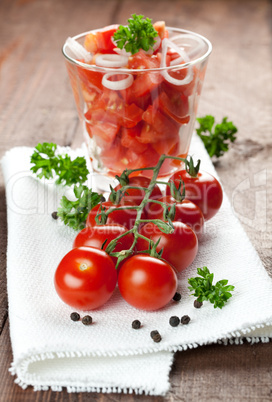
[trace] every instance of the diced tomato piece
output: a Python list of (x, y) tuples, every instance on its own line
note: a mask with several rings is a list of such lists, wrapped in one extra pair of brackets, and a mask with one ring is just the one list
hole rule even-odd
[(100, 72), (92, 70), (89, 70), (82, 67), (77, 67), (78, 73), (78, 75), (81, 81), (84, 85), (86, 90), (90, 90), (91, 91), (95, 90), (100, 93), (103, 89), (102, 80), (103, 74)]
[(133, 55), (129, 57), (128, 64), (128, 68), (131, 69), (147, 69), (158, 68), (159, 64), (157, 56), (151, 55), (146, 54), (143, 50), (140, 50), (140, 51)]
[(143, 120), (149, 124), (156, 132), (160, 134), (161, 137), (172, 137), (177, 135), (179, 129), (179, 125), (174, 121), (165, 115), (157, 108), (155, 104), (153, 105), (148, 107), (146, 111), (143, 114)]
[(187, 97), (181, 93), (173, 91), (169, 96), (164, 92), (161, 93), (158, 98), (158, 102), (160, 109), (177, 122), (181, 124), (186, 124), (190, 121), (189, 110), (189, 105)]
[(135, 126), (142, 120), (142, 116), (144, 111), (139, 107), (133, 103), (133, 104), (125, 106), (122, 115), (121, 110), (119, 114), (120, 124), (125, 127), (130, 128)]
[[(166, 55), (165, 62), (165, 66), (168, 67), (170, 66), (171, 58), (167, 53)], [(162, 54), (161, 53), (157, 53), (157, 57), (159, 62), (159, 65), (161, 65)]]
[(179, 138), (177, 135), (176, 137), (168, 138), (153, 143), (152, 146), (158, 154), (165, 154), (169, 155), (174, 156), (177, 154), (179, 145)]
[(105, 90), (102, 95), (92, 106), (85, 114), (86, 120), (99, 121), (101, 122), (106, 121), (120, 125), (127, 128), (131, 128), (135, 126), (142, 120), (142, 116), (144, 111), (135, 104), (126, 105), (123, 99), (119, 97), (117, 91)]
[[(126, 156), (128, 160), (129, 166), (131, 168), (142, 168), (156, 165), (159, 159), (160, 155), (150, 146), (148, 146), (146, 150), (142, 153), (140, 155), (132, 149), (131, 148), (126, 152)], [(145, 176), (148, 176), (148, 172), (145, 172)], [(152, 177), (152, 172), (151, 175)]]
[(122, 128), (121, 137), (121, 143), (125, 148), (129, 148), (133, 150), (135, 153), (140, 154), (148, 149), (148, 145), (141, 143), (137, 140), (141, 132), (141, 125), (137, 126), (132, 128)]
[(158, 32), (158, 34), (161, 39), (168, 38), (169, 36), (168, 30), (167, 30), (165, 25), (165, 21), (158, 21), (153, 24), (154, 29)]
[(88, 108), (90, 108), (98, 101), (99, 95), (97, 91), (91, 89), (86, 87), (85, 84), (81, 83), (81, 87), (82, 93), (84, 100), (86, 103)]
[(113, 53), (113, 50), (116, 46), (112, 41), (113, 34), (115, 33), (119, 26), (120, 25), (112, 25), (105, 27), (102, 31), (98, 31), (94, 33), (90, 33), (86, 35), (85, 39), (84, 46), (89, 52), (94, 53)]
[(159, 133), (156, 132), (150, 124), (146, 123), (144, 123), (141, 131), (141, 135), (138, 137), (137, 138), (138, 141), (143, 144), (151, 144), (154, 142), (158, 141), (159, 137)]
[(96, 144), (104, 150), (110, 148), (120, 128), (120, 127), (116, 125), (109, 122), (97, 122), (94, 124), (89, 124), (88, 128), (88, 132), (90, 130), (92, 137), (94, 137)]
[[(128, 103), (136, 103), (137, 99), (153, 91), (163, 80), (163, 78), (160, 72), (148, 72), (143, 73), (138, 73), (131, 87), (127, 91), (127, 99)], [(160, 61), (156, 55), (151, 56), (146, 54), (142, 51), (140, 51), (129, 58), (129, 62), (128, 64), (129, 68), (138, 69), (152, 69), (160, 67)]]
[(160, 73), (156, 72), (152, 72), (148, 73), (142, 73), (144, 74), (139, 73), (136, 77), (131, 87), (128, 88), (127, 93), (127, 99), (128, 103), (136, 103), (138, 99), (146, 95), (149, 95), (151, 91), (152, 91), (159, 86), (158, 85), (162, 82), (163, 79)]
[(119, 122), (117, 117), (113, 114), (112, 113), (108, 113), (103, 109), (101, 108), (97, 109), (91, 108), (85, 113), (85, 117), (90, 123), (95, 125), (97, 123), (109, 123), (114, 125), (119, 126)]

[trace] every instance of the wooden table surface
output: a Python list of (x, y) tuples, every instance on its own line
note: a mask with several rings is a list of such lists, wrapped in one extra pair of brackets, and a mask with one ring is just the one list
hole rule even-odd
[[(238, 140), (228, 153), (215, 166), (236, 213), (260, 256), (267, 271), (271, 274), (272, 204), (272, 142), (271, 138), (272, 116), (272, 2), (267, 0), (86, 0), (0, 0), (0, 157), (9, 148), (20, 145), (34, 146), (39, 142), (50, 141), (75, 147), (82, 142), (82, 136), (61, 49), (66, 37), (114, 23), (124, 23), (133, 12), (144, 14), (154, 20), (165, 20), (168, 25), (195, 31), (209, 38), (213, 46), (197, 116), (212, 114), (219, 120), (226, 115), (239, 127)], [(172, 389), (166, 398), (159, 397), (113, 394), (75, 394), (47, 392), (34, 392), (30, 386), (26, 391), (16, 385), (8, 370), (12, 360), (6, 290), (5, 260), (7, 237), (5, 190), (1, 172), (0, 183), (0, 214), (1, 218), (0, 237), (1, 246), (0, 323), (0, 369), (0, 401), (101, 401), (265, 401), (272, 400), (272, 343), (262, 344), (231, 346), (212, 345), (176, 354), (175, 364), (171, 372)]]

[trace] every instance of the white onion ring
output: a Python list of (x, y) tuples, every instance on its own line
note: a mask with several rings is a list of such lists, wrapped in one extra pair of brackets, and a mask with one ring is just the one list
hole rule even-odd
[[(200, 37), (192, 35), (188, 33), (184, 34), (177, 35), (171, 38), (171, 41), (174, 42), (179, 42), (180, 45), (186, 45), (183, 40), (186, 39), (190, 39), (197, 43), (197, 46), (186, 52), (190, 58), (192, 58), (196, 56), (201, 50), (203, 50), (205, 45), (203, 41)], [(181, 40), (181, 42), (178, 41)]]
[(130, 57), (132, 55), (131, 52), (127, 52), (125, 49), (121, 49), (117, 47), (113, 49), (116, 53), (121, 55), (124, 56)]
[(98, 55), (95, 60), (95, 64), (98, 66), (107, 67), (113, 67), (111, 68), (118, 67), (123, 67), (127, 66), (128, 62), (128, 56), (121, 55), (117, 54), (100, 54), (102, 55)]
[(68, 37), (65, 43), (68, 51), (69, 51), (70, 54), (67, 53), (70, 57), (78, 59), (84, 59), (85, 62), (90, 62), (92, 59), (93, 55), (89, 52), (79, 43), (74, 39), (70, 37)]
[[(168, 47), (173, 48), (181, 57), (183, 62), (188, 62), (190, 61), (189, 57), (185, 51), (181, 49), (174, 43), (169, 40), (170, 39), (165, 38), (162, 42), (162, 55), (160, 68), (165, 68), (166, 66), (166, 56)], [(177, 79), (170, 76), (168, 71), (164, 69), (161, 73), (163, 76), (168, 82), (173, 84), (177, 86), (189, 84), (192, 80), (194, 75), (191, 65), (187, 68), (187, 74), (184, 79), (180, 80)]]
[[(102, 85), (109, 89), (116, 90), (122, 90), (126, 89), (132, 85), (133, 81), (133, 77), (131, 74), (127, 73), (117, 74), (119, 73), (108, 73), (104, 75), (102, 79)], [(112, 76), (117, 76), (116, 75), (121, 76), (119, 75), (127, 76), (127, 77), (121, 80), (117, 81), (110, 81), (108, 78)]]

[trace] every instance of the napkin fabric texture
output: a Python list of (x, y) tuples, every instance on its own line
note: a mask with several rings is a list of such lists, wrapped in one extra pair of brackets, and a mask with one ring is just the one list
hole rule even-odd
[[(267, 342), (272, 336), (272, 283), (257, 254), (232, 210), (226, 194), (220, 212), (205, 225), (205, 232), (199, 242), (199, 250), (194, 263), (179, 275), (178, 291), (183, 295), (180, 302), (171, 302), (163, 309), (153, 312), (140, 311), (128, 305), (121, 297), (117, 288), (110, 300), (102, 307), (89, 313), (93, 318), (93, 324), (86, 327), (80, 322), (71, 322), (70, 315), (73, 309), (63, 303), (55, 292), (53, 281), (55, 270), (62, 257), (70, 250), (76, 233), (58, 220), (53, 220), (50, 214), (58, 208), (60, 196), (71, 194), (71, 189), (55, 185), (53, 181), (38, 180), (30, 172), (30, 158), (33, 148), (17, 147), (8, 151), (1, 161), (6, 187), (8, 222), (7, 276), (11, 343), (13, 352), (13, 361), (10, 371), (16, 378), (15, 382), (24, 388), (30, 385), (36, 390), (45, 390), (49, 388), (58, 392), (65, 386), (69, 392), (131, 392), (155, 395), (165, 395), (170, 388), (169, 375), (175, 352), (216, 342), (227, 343), (242, 343), (245, 338), (250, 342), (260, 341)], [(233, 296), (222, 309), (214, 309), (213, 305), (205, 301), (200, 310), (193, 307), (194, 298), (188, 290), (188, 278), (198, 275), (196, 269), (206, 265), (214, 275), (214, 280), (228, 279), (230, 284), (235, 286)], [(201, 141), (194, 135), (189, 153), (202, 161), (201, 169), (217, 175)], [(169, 324), (169, 318), (174, 315), (191, 317), (190, 323), (173, 328)], [(157, 329), (162, 337), (161, 343), (155, 343), (150, 336), (150, 331)], [(136, 318), (143, 324), (139, 330), (132, 329), (131, 324)], [(72, 156), (84, 154), (83, 148), (75, 151), (65, 148)], [(80, 312), (81, 317), (89, 312)]]

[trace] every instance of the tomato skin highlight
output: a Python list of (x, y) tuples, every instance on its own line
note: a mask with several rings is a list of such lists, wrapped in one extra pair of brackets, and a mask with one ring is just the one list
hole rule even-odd
[[(169, 210), (171, 205), (176, 204), (176, 210), (174, 218), (171, 220), (182, 222), (186, 224), (191, 227), (198, 237), (200, 237), (203, 231), (204, 221), (204, 217), (202, 212), (198, 206), (189, 200), (185, 199), (180, 202), (176, 201), (171, 195), (166, 195), (158, 199), (158, 201), (163, 202), (170, 205), (168, 209)], [(150, 202), (148, 205), (147, 215), (148, 219), (159, 219), (164, 220), (163, 213), (164, 212), (163, 207), (159, 204)]]
[[(200, 171), (196, 177), (192, 177), (188, 174), (186, 170), (179, 170), (170, 177), (169, 182), (174, 181), (177, 189), (180, 179), (184, 181), (185, 185), (185, 190), (186, 198), (196, 204), (201, 210), (204, 216), (205, 220), (209, 220), (217, 213), (221, 206), (223, 199), (223, 193), (222, 188), (220, 184), (216, 178), (210, 174), (204, 171)], [(167, 185), (166, 194), (170, 196), (170, 189)]]
[(86, 247), (80, 247), (73, 249), (65, 255), (57, 267), (54, 278), (54, 283), (56, 291), (61, 300), (68, 305), (74, 308), (82, 310), (90, 310), (98, 308), (107, 302), (111, 296), (116, 286), (117, 278), (117, 273), (113, 262), (107, 253), (96, 248)]
[[(181, 222), (173, 222), (174, 232), (170, 234), (166, 234), (160, 231), (154, 223), (150, 222), (142, 227), (139, 233), (147, 238), (152, 239), (156, 243), (160, 238), (160, 241), (156, 249), (158, 253), (163, 248), (162, 258), (174, 267), (177, 272), (180, 272), (186, 269), (195, 259), (198, 249), (198, 240), (196, 235), (192, 229), (187, 225)], [(136, 248), (140, 252), (148, 249), (149, 242), (141, 238), (138, 238)]]
[[(87, 227), (79, 232), (74, 240), (73, 244), (73, 248), (80, 247), (92, 247), (100, 249), (104, 243), (103, 251), (105, 250), (109, 243), (117, 237), (127, 232), (127, 230), (124, 226), (117, 224), (107, 224), (103, 225), (99, 225), (91, 227)], [(117, 244), (113, 252), (119, 252), (128, 249), (132, 246), (133, 240), (133, 236), (130, 232), (128, 234), (119, 239)], [(117, 257), (110, 256), (115, 266), (117, 262)], [(105, 240), (107, 242), (104, 244)]]
[(144, 254), (137, 254), (127, 259), (121, 268), (118, 278), (118, 288), (123, 298), (131, 305), (136, 308), (149, 311), (158, 310), (170, 302), (176, 292), (177, 286), (177, 277), (173, 268), (166, 262), (157, 258)]

